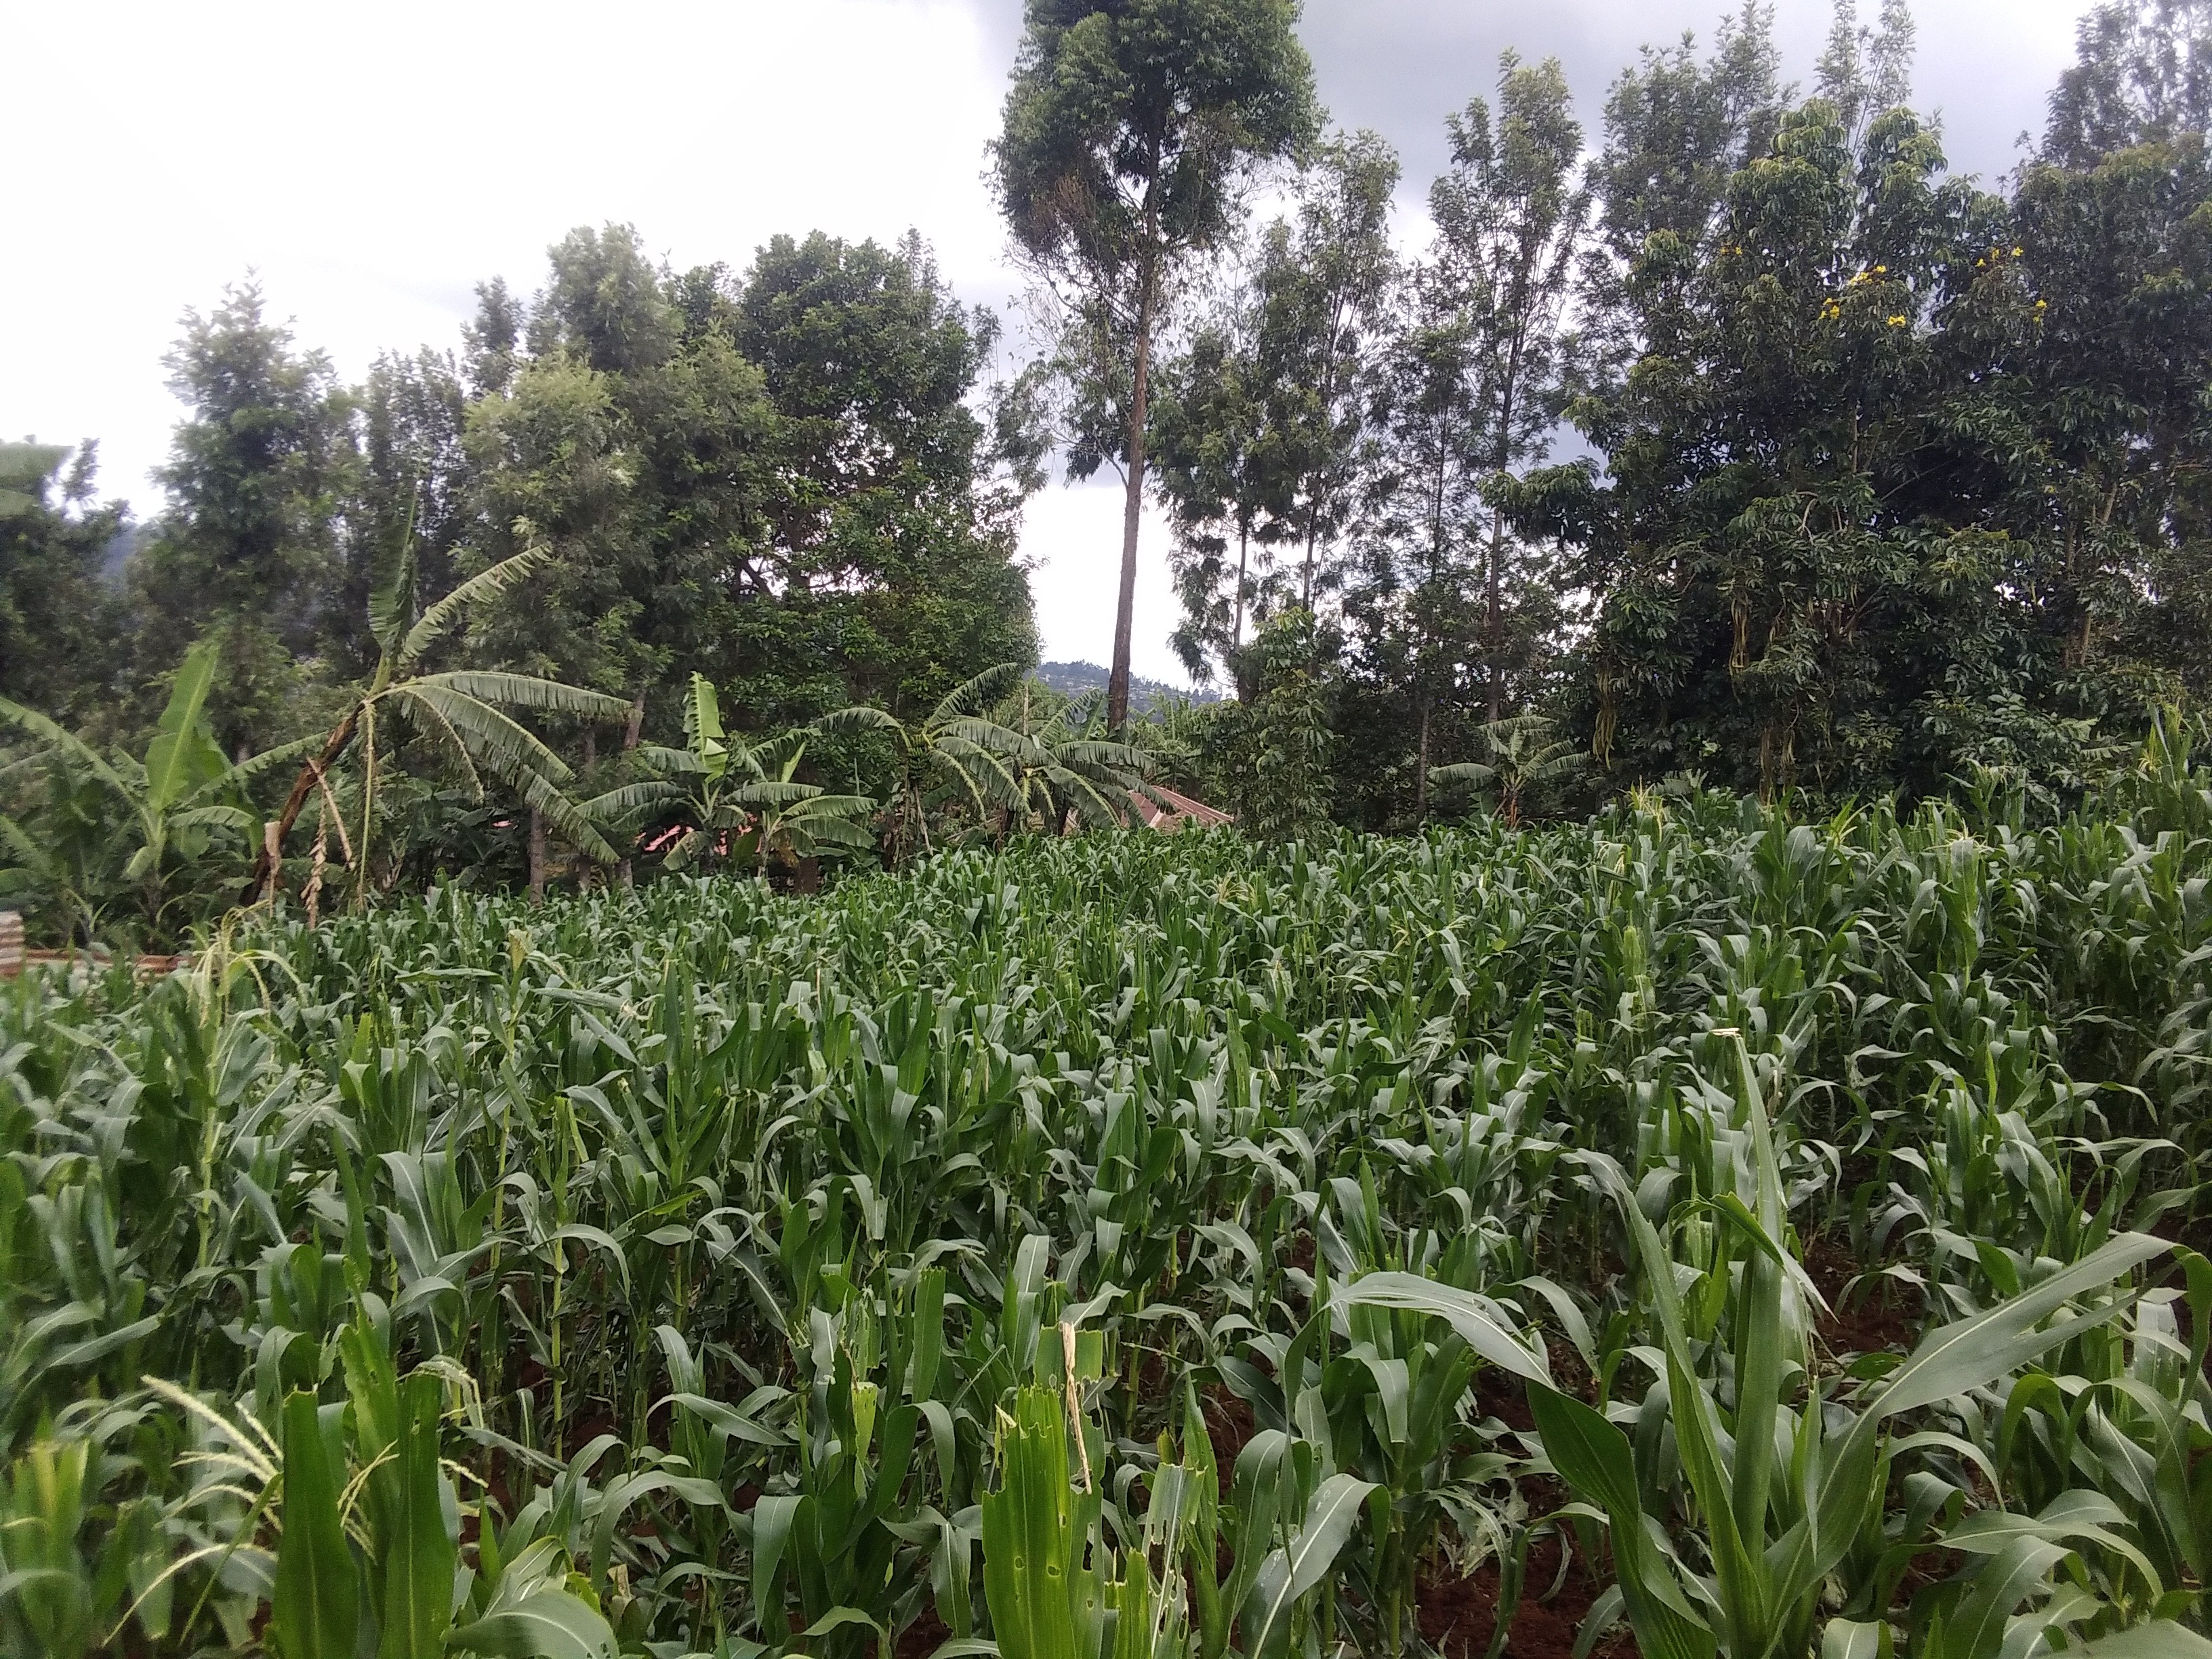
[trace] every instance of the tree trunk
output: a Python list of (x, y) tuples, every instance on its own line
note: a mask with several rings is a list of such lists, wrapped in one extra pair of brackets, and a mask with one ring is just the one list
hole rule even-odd
[[(1504, 524), (1502, 507), (1494, 510), (1488, 574), (1487, 663), (1489, 718), (1493, 726), (1504, 715), (1502, 673), (1505, 652), (1502, 595)], [(1512, 457), (1512, 434), (1526, 325), (1525, 318), (1516, 325), (1504, 374), (1495, 458), (1496, 471), (1507, 474)]]
[(529, 811), (527, 852), (528, 860), (528, 890), (532, 906), (544, 904), (546, 887), (548, 857), (547, 836), (544, 817), (539, 809), (532, 805)]
[(1494, 514), (1487, 579), (1488, 689), (1489, 720), (1494, 725), (1504, 717), (1502, 673), (1504, 650), (1502, 599), (1502, 576), (1504, 522), (1502, 509)]
[(1240, 702), (1243, 696), (1241, 674), (1236, 659), (1241, 656), (1243, 624), (1245, 611), (1245, 590), (1249, 544), (1249, 522), (1239, 521), (1239, 552), (1232, 632), (1231, 672), (1239, 687)]
[[(639, 746), (647, 696), (641, 689), (634, 697), (623, 741), (623, 753), (629, 753)], [(633, 858), (626, 852), (617, 864), (617, 877), (624, 891), (635, 890), (635, 877)]]
[(1127, 724), (1130, 696), (1134, 592), (1144, 488), (1149, 372), (1158, 256), (1155, 252), (1147, 254), (1142, 268), (1134, 350), (1133, 394), (1129, 418), (1122, 546), (1114, 650), (1108, 692), (1109, 728), (1119, 732)]
[(356, 704), (331, 732), (319, 756), (302, 766), (277, 817), (264, 826), (264, 841), (244, 902), (250, 903), (274, 896), (279, 874), (282, 846), (318, 781), (337, 759), (353, 737), (361, 711)]
[(1425, 820), (1429, 772), (1432, 703), (1425, 696), (1420, 703), (1416, 769), (1416, 821)]

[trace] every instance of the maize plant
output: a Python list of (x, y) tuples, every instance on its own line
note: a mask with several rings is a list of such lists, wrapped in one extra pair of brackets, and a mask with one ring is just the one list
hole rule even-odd
[(2169, 742), (2120, 790), (2057, 817), (2005, 799), (1858, 806), (1826, 819), (1697, 791), (1635, 794), (1590, 823), (1251, 844), (1231, 831), (1006, 837), (802, 894), (690, 872), (538, 908), (454, 885), (314, 925), (280, 906), (230, 923), (177, 975), (38, 972), (0, 988), (0, 1641), (6, 1652), (807, 1659), (1503, 1659), (1542, 1615), (1654, 1658), (2204, 1653), (2212, 1485), (2204, 1043), (2212, 988), (2212, 854), (2203, 764)]

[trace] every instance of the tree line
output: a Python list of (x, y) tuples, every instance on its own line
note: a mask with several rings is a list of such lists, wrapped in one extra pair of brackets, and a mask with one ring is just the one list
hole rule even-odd
[[(2202, 702), (2212, 662), (2205, 484), (2212, 416), (2212, 3), (2113, 0), (2087, 16), (2036, 143), (1992, 185), (1950, 173), (1936, 127), (1911, 111), (1912, 19), (1899, 0), (1863, 26), (1846, 0), (1802, 94), (1759, 1), (1624, 70), (1586, 132), (1559, 64), (1504, 56), (1493, 86), (1454, 114), (1415, 252), (1398, 221), (1400, 161), (1376, 135), (1330, 131), (1288, 0), (1031, 0), (989, 173), (1035, 292), (1036, 354), (1001, 384), (996, 317), (955, 300), (923, 243), (776, 238), (746, 267), (667, 268), (627, 226), (570, 232), (529, 296), (488, 281), (458, 347), (384, 356), (353, 386), (270, 316), (251, 279), (185, 321), (166, 368), (185, 410), (148, 522), (98, 499), (95, 447), (0, 446), (0, 880), (21, 903), (100, 885), (167, 915), (165, 868), (189, 864), (206, 915), (221, 885), (275, 890), (305, 824), (314, 871), (363, 888), (449, 877), (544, 887), (573, 856), (622, 870), (646, 846), (719, 855), (788, 817), (786, 848), (848, 846), (822, 801), (844, 803), (894, 860), (956, 834), (1097, 817), (1130, 778), (1161, 775), (1269, 834), (1414, 824), (1485, 791), (1510, 818), (1679, 772), (1760, 793), (1920, 793), (1991, 773), (2055, 792), (2079, 787), (2160, 707)], [(1073, 478), (1116, 470), (1126, 489), (1116, 640), (1103, 708), (1021, 681), (1037, 645), (1016, 539), (1022, 505), (1055, 465)], [(1185, 665), (1233, 696), (1196, 708), (1130, 707), (1133, 589), (1145, 503), (1165, 508)]]
[[(1583, 777), (1590, 791), (1686, 770), (1741, 789), (1922, 793), (1987, 769), (2055, 789), (2077, 785), (2158, 706), (2202, 699), (2212, 660), (2204, 513), (2212, 319), (2207, 258), (2212, 9), (2193, 0), (2119, 0), (2087, 15), (2037, 142), (1995, 186), (1949, 172), (1936, 126), (1909, 106), (1914, 24), (1902, 0), (1865, 25), (1844, 0), (1807, 90), (1784, 80), (1768, 5), (1725, 17), (1710, 45), (1649, 49), (1611, 85), (1597, 132), (1583, 131), (1559, 64), (1504, 55), (1494, 88), (1449, 119), (1449, 165), (1427, 191), (1427, 246), (1407, 258), (1393, 232), (1398, 158), (1371, 132), (1325, 136), (1287, 3), (1099, 6), (1036, 3), (997, 161), (1010, 222), (1056, 303), (1057, 337), (1028, 387), (1080, 471), (1117, 465), (1135, 503), (1147, 491), (1168, 509), (1186, 666), (1253, 700), (1276, 661), (1308, 678), (1336, 816), (1379, 828), (1427, 816), (1440, 767)], [(1288, 202), (1254, 229), (1236, 209), (1261, 186)]]
[[(142, 755), (188, 707), (196, 791), (245, 766), (216, 793), (273, 817), (284, 780), (302, 778), (287, 814), (353, 830), (331, 861), (349, 866), (367, 820), (358, 795), (374, 769), (386, 884), (461, 872), (542, 886), (568, 847), (609, 851), (573, 807), (647, 780), (649, 749), (683, 730), (697, 679), (720, 690), (732, 730), (780, 731), (857, 703), (916, 720), (986, 668), (1035, 660), (1035, 625), (1014, 540), (1026, 469), (992, 428), (985, 386), (997, 321), (955, 301), (917, 236), (896, 246), (778, 237), (746, 268), (664, 269), (627, 226), (564, 237), (533, 298), (486, 282), (459, 348), (383, 356), (355, 386), (270, 316), (251, 280), (185, 325), (166, 367), (186, 412), (161, 475), (167, 508), (141, 526), (96, 498), (96, 447), (7, 447), (0, 463), (0, 699), (57, 729), (13, 725), (0, 744), (0, 814), (18, 891), (94, 886), (119, 788), (89, 769), (107, 753)], [(813, 769), (864, 783), (894, 769), (890, 744), (863, 732), (814, 744)], [(190, 823), (167, 857), (238, 829), (229, 817)], [(144, 763), (121, 781), (143, 790)]]

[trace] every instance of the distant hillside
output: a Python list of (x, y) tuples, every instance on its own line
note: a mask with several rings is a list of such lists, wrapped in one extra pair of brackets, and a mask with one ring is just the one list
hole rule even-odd
[[(1039, 664), (1036, 675), (1052, 689), (1070, 696), (1094, 690), (1103, 691), (1109, 684), (1109, 669), (1087, 661), (1055, 661)], [(1131, 685), (1132, 702), (1139, 706), (1181, 699), (1200, 703), (1218, 701), (1223, 694), (1213, 689), (1188, 690), (1133, 675)]]

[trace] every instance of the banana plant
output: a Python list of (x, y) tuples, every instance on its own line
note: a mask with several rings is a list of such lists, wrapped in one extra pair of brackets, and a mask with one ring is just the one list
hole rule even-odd
[(598, 827), (562, 791), (574, 774), (541, 739), (511, 716), (510, 710), (605, 722), (628, 720), (631, 705), (620, 698), (528, 675), (481, 670), (422, 671), (422, 659), (473, 609), (508, 595), (552, 556), (544, 546), (532, 546), (467, 580), (428, 607), (416, 604), (416, 558), (411, 519), (388, 580), (371, 597), (369, 622), (380, 657), (367, 682), (355, 690), (318, 751), (307, 757), (263, 841), (247, 898), (273, 896), (284, 843), (310, 799), (326, 791), (326, 776), (356, 741), (360, 748), (360, 826), (351, 846), (357, 902), (365, 894), (380, 769), (380, 721), (404, 721), (447, 762), (474, 799), (482, 799), (485, 774), (510, 788), (557, 832), (594, 859), (611, 864), (617, 857)]
[(1092, 691), (1063, 700), (1030, 678), (997, 710), (996, 721), (1021, 739), (1015, 795), (999, 808), (1007, 826), (1032, 817), (1056, 831), (1070, 821), (1091, 828), (1111, 827), (1129, 823), (1136, 798), (1151, 787), (1146, 781), (1158, 768), (1158, 756), (1136, 743), (1108, 736), (1103, 727), (1103, 692)]
[(658, 775), (605, 793), (584, 803), (583, 811), (598, 822), (629, 823), (643, 813), (672, 809), (680, 820), (663, 858), (671, 872), (715, 867), (726, 860), (748, 860), (763, 875), (773, 862), (791, 865), (830, 848), (866, 849), (872, 844), (862, 823), (875, 808), (872, 799), (856, 794), (833, 794), (795, 777), (807, 747), (805, 732), (787, 732), (754, 744), (725, 729), (714, 684), (695, 672), (684, 705), (686, 748), (641, 747), (635, 761)]
[(1030, 749), (1024, 738), (992, 714), (993, 706), (1022, 671), (1020, 664), (1004, 664), (978, 674), (951, 690), (921, 719), (905, 722), (884, 709), (859, 704), (828, 713), (811, 723), (812, 729), (826, 735), (882, 734), (894, 749), (896, 780), (885, 834), (887, 849), (895, 866), (930, 848), (933, 809), (948, 801), (972, 811), (978, 823), (998, 808), (1016, 809), (1021, 802), (1024, 757)]
[[(208, 729), (203, 713), (217, 663), (214, 645), (204, 641), (190, 648), (176, 675), (155, 734), (142, 758), (118, 754), (111, 760), (45, 715), (0, 697), (0, 720), (44, 744), (57, 769), (82, 773), (128, 817), (130, 830), (106, 844), (131, 848), (114, 878), (134, 893), (150, 939), (164, 941), (173, 934), (168, 916), (180, 896), (171, 889), (179, 865), (204, 858), (217, 841), (230, 837), (241, 851), (250, 840), (252, 818), (239, 803), (253, 778), (301, 752), (299, 744), (269, 750), (234, 764), (227, 762)], [(98, 927), (100, 896), (81, 866), (22, 824), (0, 812), (0, 839), (33, 876), (64, 899), (88, 937)]]
[(1436, 767), (1429, 775), (1434, 783), (1468, 782), (1491, 787), (1497, 793), (1499, 815), (1509, 828), (1518, 828), (1531, 793), (1571, 776), (1589, 764), (1589, 757), (1569, 741), (1554, 736), (1554, 722), (1539, 714), (1523, 714), (1498, 720), (1477, 728), (1487, 758)]

